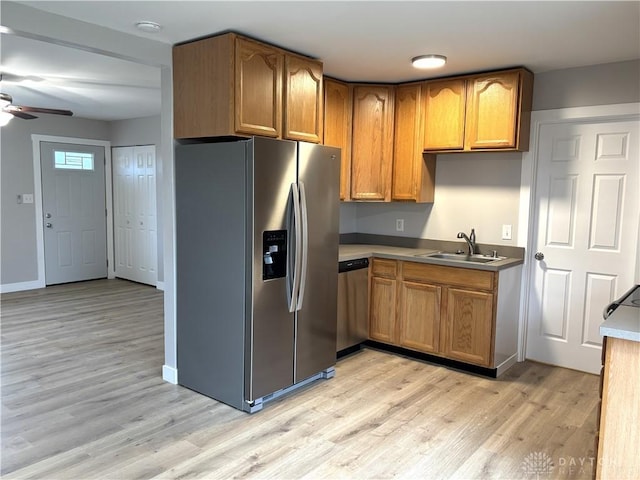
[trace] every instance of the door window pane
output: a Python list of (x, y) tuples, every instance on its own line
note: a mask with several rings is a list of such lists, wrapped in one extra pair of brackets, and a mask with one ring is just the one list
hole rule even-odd
[(54, 165), (56, 169), (88, 170), (94, 170), (94, 154), (90, 153), (67, 152), (63, 151), (55, 151), (54, 156), (55, 161)]

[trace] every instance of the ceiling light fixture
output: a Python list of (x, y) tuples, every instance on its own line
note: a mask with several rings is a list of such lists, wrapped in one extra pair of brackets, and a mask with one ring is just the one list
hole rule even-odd
[(149, 33), (157, 33), (161, 30), (162, 26), (159, 24), (155, 22), (149, 21), (139, 21), (135, 23), (136, 28), (144, 32)]
[(423, 55), (412, 58), (412, 64), (415, 68), (424, 69), (428, 69), (439, 68), (445, 65), (447, 60), (446, 56), (435, 54), (426, 54), (428, 55)]

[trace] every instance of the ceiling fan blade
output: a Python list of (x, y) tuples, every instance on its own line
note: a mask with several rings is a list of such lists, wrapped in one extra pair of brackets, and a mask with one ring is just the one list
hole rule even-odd
[(38, 107), (20, 106), (14, 106), (18, 111), (25, 112), (39, 113), (60, 115), (71, 116), (73, 115), (73, 112), (69, 110), (57, 109), (42, 108)]
[(4, 110), (16, 117), (27, 120), (32, 119), (39, 118), (35, 116), (28, 113), (25, 113), (18, 110)]

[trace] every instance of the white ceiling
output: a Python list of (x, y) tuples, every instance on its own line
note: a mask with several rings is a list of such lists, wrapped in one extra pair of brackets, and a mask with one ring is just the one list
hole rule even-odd
[[(445, 1), (382, 2), (378, 1), (324, 2), (305, 1), (285, 2), (259, 1), (23, 1), (17, 3), (127, 33), (171, 44), (228, 30), (233, 30), (323, 60), (325, 74), (350, 81), (398, 82), (496, 69), (523, 65), (537, 73), (552, 70), (640, 58), (640, 2), (548, 1), (523, 2)], [(160, 74), (157, 68), (16, 36), (3, 34), (1, 71), (45, 78), (42, 82), (19, 83), (3, 80), (1, 90), (12, 95), (16, 104), (55, 108), (69, 108), (79, 117), (109, 120), (149, 116), (160, 112)], [(426, 53), (445, 54), (449, 60), (446, 67), (435, 72), (418, 71), (409, 66), (411, 57)], [(140, 20), (151, 20), (164, 26), (157, 35), (135, 30), (134, 23)]]

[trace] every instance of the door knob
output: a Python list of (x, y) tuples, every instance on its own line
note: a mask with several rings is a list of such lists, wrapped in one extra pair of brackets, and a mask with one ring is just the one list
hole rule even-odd
[(46, 223), (46, 228), (52, 228), (52, 223)]
[(542, 261), (544, 258), (544, 254), (541, 252), (536, 252), (534, 256), (535, 259), (539, 261)]
[(50, 218), (52, 217), (51, 213), (46, 213), (45, 216), (46, 218)]

